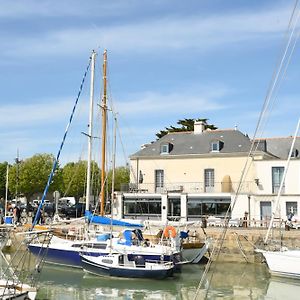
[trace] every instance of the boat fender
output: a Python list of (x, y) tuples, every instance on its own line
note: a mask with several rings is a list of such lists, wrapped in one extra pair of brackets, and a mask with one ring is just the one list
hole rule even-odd
[(168, 225), (170, 226), (166, 226), (163, 231), (163, 236), (167, 238), (171, 237), (174, 238), (175, 238), (177, 233), (176, 234), (176, 229), (172, 226)]

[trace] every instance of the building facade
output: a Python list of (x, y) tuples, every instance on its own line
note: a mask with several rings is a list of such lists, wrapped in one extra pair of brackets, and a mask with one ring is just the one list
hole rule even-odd
[[(246, 212), (250, 220), (262, 221), (270, 216), (270, 209), (275, 200), (278, 189), (278, 181), (282, 175), (282, 168), (286, 160), (291, 139), (258, 140), (253, 143), (248, 136), (236, 129), (222, 130), (204, 130), (204, 125), (200, 122), (195, 124), (194, 132), (188, 132), (170, 133), (153, 143), (147, 145), (143, 145), (142, 149), (130, 157), (131, 167), (131, 173), (130, 184), (124, 187), (118, 195), (114, 206), (115, 214), (122, 218), (133, 218), (166, 221), (167, 219), (189, 221), (211, 216), (223, 218), (231, 203), (230, 217), (234, 219), (244, 218)], [(295, 150), (295, 156), (291, 164), (286, 182), (280, 214), (285, 217), (288, 211), (298, 212), (299, 181), (300, 177), (298, 155)], [(250, 148), (254, 148), (249, 156)]]

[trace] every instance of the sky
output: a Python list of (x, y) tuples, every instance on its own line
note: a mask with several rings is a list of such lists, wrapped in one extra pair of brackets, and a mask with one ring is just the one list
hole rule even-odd
[[(252, 1), (232, 0), (191, 0), (187, 1), (171, 0), (116, 0), (112, 1), (92, 0), (87, 1), (65, 0), (56, 1), (50, 0), (0, 0), (0, 162), (13, 162), (18, 153), (21, 160), (39, 153), (50, 153), (56, 156), (93, 48), (97, 52), (95, 93), (95, 103), (100, 103), (102, 89), (102, 77), (101, 73), (103, 50), (108, 49), (108, 97), (118, 119), (117, 165), (125, 165), (130, 155), (138, 151), (142, 145), (156, 140), (156, 133), (167, 126), (176, 125), (177, 120), (187, 118), (207, 118), (209, 123), (216, 125), (220, 129), (237, 128), (244, 133), (253, 136), (273, 75), (286, 43), (286, 33), (295, 1), (289, 0)], [(300, 105), (299, 96), (299, 48), (297, 44), (294, 52), (263, 131), (261, 135), (265, 137), (292, 135), (297, 123)], [(80, 159), (85, 159), (87, 138), (81, 132), (87, 132), (90, 77), (88, 73), (71, 128), (60, 158), (62, 164)], [(95, 105), (93, 158), (97, 160), (100, 155), (100, 119), (99, 106)], [(109, 130), (109, 146), (112, 142), (111, 124)]]

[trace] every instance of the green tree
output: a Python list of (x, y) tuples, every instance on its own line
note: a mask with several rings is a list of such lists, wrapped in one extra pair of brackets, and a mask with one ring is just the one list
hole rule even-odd
[[(49, 176), (52, 169), (54, 160), (54, 156), (50, 154), (37, 154), (32, 157), (14, 164), (10, 170), (9, 175), (9, 189), (12, 194), (18, 193), (18, 195), (23, 194), (29, 199), (34, 193), (39, 193), (43, 192), (48, 181)], [(49, 188), (49, 192), (53, 191), (57, 189), (60, 178), (60, 171), (58, 166), (56, 170)]]
[(0, 199), (3, 198), (5, 198), (6, 190), (6, 179), (7, 167), (8, 163), (6, 162), (2, 162), (4, 163), (0, 163)]
[[(71, 162), (65, 165), (62, 170), (62, 179), (60, 185), (60, 190), (64, 196), (73, 196), (78, 200), (80, 197), (85, 196), (86, 190), (86, 183), (87, 165), (87, 161), (80, 161), (75, 163)], [(100, 173), (98, 165), (94, 161), (91, 163), (92, 177), (91, 175), (92, 184), (91, 182), (92, 189), (91, 193), (94, 195), (98, 195), (99, 179), (100, 178), (99, 173)]]
[(207, 121), (210, 119), (204, 118), (199, 118), (197, 119), (187, 119), (179, 120), (178, 119), (177, 124), (182, 126), (178, 127), (175, 127), (171, 125), (170, 127), (166, 127), (165, 130), (161, 130), (160, 132), (156, 133), (156, 137), (159, 138), (163, 137), (164, 136), (169, 133), (176, 132), (194, 131), (194, 122), (198, 122), (200, 121), (204, 122), (205, 129), (209, 129), (214, 130), (218, 128), (216, 126), (212, 124), (208, 124)]
[[(129, 183), (130, 179), (130, 174), (129, 169), (123, 166), (119, 167), (118, 166), (115, 170), (114, 189), (116, 191), (120, 191), (121, 189), (121, 184), (128, 183)], [(107, 187), (108, 189), (108, 193), (110, 193), (112, 189), (112, 170), (110, 170), (107, 175), (108, 183)]]

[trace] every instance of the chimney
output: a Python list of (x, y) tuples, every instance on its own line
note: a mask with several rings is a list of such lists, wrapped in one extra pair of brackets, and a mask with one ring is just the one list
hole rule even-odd
[(194, 124), (194, 134), (202, 134), (205, 130), (205, 123), (202, 121), (195, 121)]

